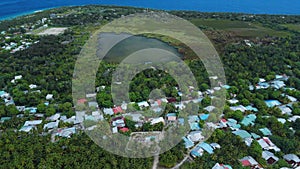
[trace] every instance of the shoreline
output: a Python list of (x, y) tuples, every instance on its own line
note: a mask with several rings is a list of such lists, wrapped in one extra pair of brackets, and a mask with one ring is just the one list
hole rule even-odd
[(299, 16), (299, 14), (281, 14), (271, 13), (257, 12), (253, 13), (243, 12), (222, 11), (215, 11), (205, 10), (207, 11), (190, 10), (176, 9), (178, 10), (170, 9), (163, 9), (153, 8), (149, 8), (138, 6), (122, 6), (118, 5), (102, 4), (88, 4), (84, 5), (72, 5), (60, 6), (45, 8), (34, 10), (27, 11), (10, 15), (4, 16), (0, 16), (0, 22), (5, 21), (16, 19), (16, 18), (25, 16), (45, 11), (45, 10), (49, 10), (57, 8), (68, 7), (90, 6), (99, 6), (118, 7), (137, 8), (141, 8), (157, 10), (168, 11), (187, 11), (192, 12), (211, 13), (228, 13), (237, 14), (256, 15), (272, 15), (276, 16), (280, 15), (285, 16)]

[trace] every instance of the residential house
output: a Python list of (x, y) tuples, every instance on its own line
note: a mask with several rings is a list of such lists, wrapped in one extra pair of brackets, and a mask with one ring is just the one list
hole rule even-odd
[(282, 114), (286, 114), (290, 116), (292, 115), (292, 111), (288, 106), (284, 105), (277, 107), (281, 110)]
[(114, 113), (113, 109), (111, 108), (104, 108), (103, 111), (105, 115), (111, 115), (111, 117)]
[(142, 109), (150, 106), (148, 102), (144, 101), (137, 103), (140, 108)]
[(153, 118), (151, 121), (151, 125), (152, 125), (162, 122), (164, 125), (165, 123), (165, 121), (163, 117), (159, 117), (157, 118)]
[(280, 147), (279, 149), (268, 137), (264, 137), (262, 138), (257, 140), (260, 146), (265, 150), (273, 150), (277, 152), (278, 152), (280, 151)]
[(295, 168), (300, 166), (300, 160), (298, 156), (294, 154), (287, 154), (283, 156), (284, 160), (285, 160), (294, 167), (295, 167)]
[(46, 130), (47, 129), (51, 129), (58, 128), (59, 124), (59, 123), (58, 119), (56, 122), (51, 122), (44, 125), (43, 129)]
[(123, 111), (121, 107), (122, 106), (116, 106), (118, 107), (114, 107), (113, 110), (114, 114), (123, 113)]
[(177, 121), (177, 117), (176, 113), (168, 113), (166, 116), (168, 122), (173, 122)]
[(242, 105), (238, 105), (240, 106), (233, 106), (229, 108), (234, 111), (240, 110), (238, 111), (244, 112), (248, 110)]
[(252, 126), (256, 123), (254, 123), (256, 119), (257, 118), (255, 114), (250, 114), (243, 118), (242, 122), (241, 120), (241, 124), (243, 124), (244, 126), (248, 126), (251, 125)]
[(216, 163), (213, 167), (212, 169), (231, 169), (233, 168), (229, 165), (227, 165)]
[(272, 135), (271, 131), (267, 128), (260, 128), (262, 129), (258, 129), (263, 133), (264, 136), (268, 136)]
[(64, 137), (69, 138), (74, 134), (76, 133), (76, 128), (74, 127), (70, 127), (72, 128), (59, 129), (56, 135), (61, 136), (59, 137)]
[(202, 136), (202, 132), (200, 131), (194, 131), (190, 132), (187, 136), (187, 138), (193, 142), (198, 142), (203, 139), (204, 139), (204, 136)]
[(272, 152), (268, 151), (264, 151), (262, 152), (262, 156), (267, 162), (267, 163), (272, 165), (272, 164), (276, 163), (279, 159), (279, 158), (275, 156)]
[(246, 167), (250, 167), (252, 169), (262, 169), (261, 165), (252, 157), (251, 156), (247, 156), (241, 159), (240, 160), (242, 164), (242, 166)]
[(189, 139), (185, 137), (181, 138), (184, 140), (185, 147), (186, 149), (190, 148), (194, 146), (194, 142)]
[(53, 98), (53, 94), (47, 94), (46, 96), (46, 100), (52, 100)]
[(281, 105), (281, 103), (277, 100), (266, 100), (265, 102), (268, 108), (269, 106), (270, 108), (273, 107)]

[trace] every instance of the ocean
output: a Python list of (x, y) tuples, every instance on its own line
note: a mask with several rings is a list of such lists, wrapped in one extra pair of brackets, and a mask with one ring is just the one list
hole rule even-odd
[(106, 5), (130, 6), (135, 7), (140, 7), (157, 9), (168, 10), (188, 10), (208, 12), (234, 12), (241, 13), (264, 14), (275, 14), (300, 15), (300, 0), (0, 0), (0, 20), (7, 19), (26, 14), (34, 12), (34, 11), (46, 9), (63, 6), (72, 6), (93, 4)]

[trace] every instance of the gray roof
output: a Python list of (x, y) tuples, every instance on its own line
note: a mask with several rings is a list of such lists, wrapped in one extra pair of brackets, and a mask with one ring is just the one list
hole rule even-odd
[(300, 160), (298, 156), (294, 154), (286, 154), (288, 155), (284, 155), (283, 158), (288, 161), (293, 161), (298, 163), (299, 161), (300, 163)]

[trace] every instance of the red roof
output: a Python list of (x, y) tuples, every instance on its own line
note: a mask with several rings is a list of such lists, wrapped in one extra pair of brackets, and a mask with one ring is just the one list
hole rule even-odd
[(87, 100), (83, 98), (84, 99), (80, 99), (79, 98), (78, 103), (83, 104), (86, 102), (87, 102)]
[(250, 166), (251, 164), (248, 160), (245, 160), (241, 161), (243, 166)]
[(157, 104), (160, 106), (162, 102), (161, 100), (157, 100)]
[(120, 107), (122, 106), (118, 106), (118, 107), (113, 108), (113, 111), (115, 114), (123, 112), (122, 108)]
[(221, 119), (222, 122), (227, 122), (227, 120), (225, 119)]
[(128, 132), (130, 130), (127, 128), (121, 128), (120, 131), (124, 132)]

